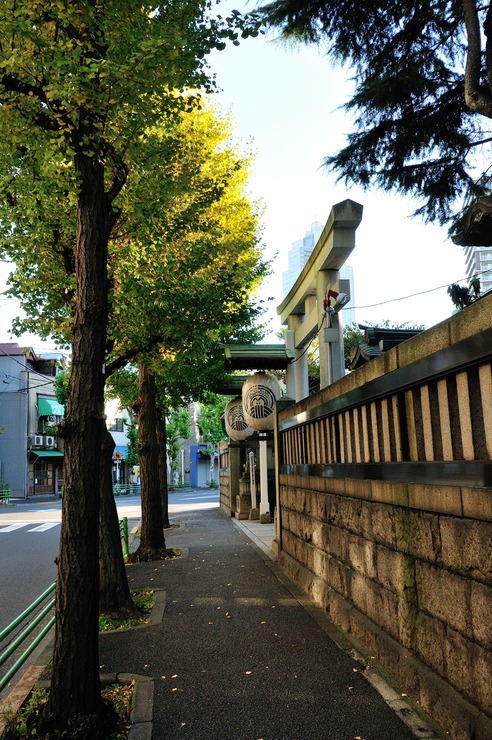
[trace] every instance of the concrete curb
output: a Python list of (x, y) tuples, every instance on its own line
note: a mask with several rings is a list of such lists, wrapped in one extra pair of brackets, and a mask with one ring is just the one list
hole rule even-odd
[(439, 729), (427, 714), (408, 700), (406, 695), (398, 692), (397, 686), (382, 666), (365, 652), (363, 646), (335, 625), (321, 607), (317, 606), (301, 587), (291, 580), (277, 562), (265, 561), (265, 563), (293, 596), (332, 641), (342, 650), (351, 656), (354, 661), (360, 665), (359, 672), (376, 690), (388, 705), (410, 729), (415, 737), (427, 740), (439, 740), (443, 737)]
[[(119, 673), (115, 674), (100, 674), (101, 685), (116, 683), (128, 684), (135, 682), (130, 721), (131, 725), (129, 731), (128, 740), (151, 740), (154, 699), (154, 678), (136, 674)], [(39, 664), (34, 664), (29, 667), (0, 706), (0, 712), (10, 711), (17, 713), (36, 686), (49, 686), (49, 682), (41, 678), (50, 664), (52, 655), (53, 637), (50, 636), (39, 657)], [(155, 603), (147, 623), (123, 630), (108, 630), (100, 635), (144, 629), (162, 621), (166, 606), (167, 594), (165, 589), (153, 588), (156, 595)], [(0, 719), (0, 734), (4, 731), (8, 720)], [(187, 552), (181, 556), (188, 556)]]
[(141, 586), (139, 587), (132, 587), (132, 591), (147, 590), (153, 590), (155, 593), (155, 604), (150, 613), (148, 621), (144, 624), (136, 625), (132, 627), (109, 630), (104, 631), (99, 633), (99, 638), (104, 640), (104, 635), (119, 633), (126, 633), (135, 630), (141, 630), (158, 623), (162, 620), (166, 605), (167, 593), (165, 589), (146, 586), (146, 587)]
[[(22, 706), (29, 696), (35, 685), (39, 682), (41, 677), (47, 665), (31, 665), (26, 671), (0, 706), (0, 713), (12, 712), (16, 714)], [(7, 724), (7, 720), (0, 716), (0, 736), (4, 731)]]
[(153, 709), (154, 701), (154, 679), (149, 677), (136, 674), (120, 673), (115, 674), (105, 674), (101, 675), (100, 680), (103, 685), (109, 685), (114, 683), (127, 684), (135, 683), (130, 720), (131, 724), (129, 729), (128, 740), (151, 740), (152, 732)]
[[(51, 659), (53, 648), (54, 637), (51, 630), (45, 637), (37, 648), (32, 654), (35, 661), (29, 666), (21, 677), (12, 688), (7, 696), (0, 704), (0, 712), (4, 712), (11, 711), (17, 713), (29, 696), (33, 689), (40, 681)], [(0, 734), (4, 731), (7, 721), (0, 717)]]

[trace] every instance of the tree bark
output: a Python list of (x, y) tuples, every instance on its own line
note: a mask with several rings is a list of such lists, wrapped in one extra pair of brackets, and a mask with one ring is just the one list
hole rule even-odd
[(484, 30), (487, 38), (486, 49), (486, 61), (489, 86), (485, 87), (482, 83), (482, 37), (476, 0), (462, 0), (463, 13), (467, 38), (467, 50), (464, 83), (464, 93), (465, 103), (471, 110), (492, 119), (492, 93), (490, 87), (492, 77), (490, 40), (488, 36), (491, 23), (490, 8), (486, 18), (486, 22)]
[(166, 422), (163, 414), (159, 414), (157, 421), (157, 437), (159, 454), (159, 458), (158, 462), (162, 510), (162, 519), (164, 528), (170, 528), (169, 513), (169, 500), (167, 480), (167, 443)]
[(139, 455), (141, 486), (141, 525), (140, 544), (136, 551), (130, 555), (127, 562), (136, 562), (160, 559), (166, 557), (158, 463), (159, 454), (157, 436), (157, 419), (155, 379), (151, 372), (140, 362), (139, 367), (139, 392), (138, 401), (135, 409), (138, 413), (139, 425)]
[(114, 446), (114, 440), (106, 428), (102, 445), (100, 484), (99, 559), (99, 574), (100, 578), (99, 599), (99, 612), (115, 618), (125, 618), (138, 613), (131, 596), (125, 566), (122, 548), (118, 513), (113, 493), (111, 469)]
[(95, 157), (79, 154), (75, 156), (75, 164), (80, 176), (80, 188), (77, 209), (77, 227), (74, 251), (77, 286), (77, 297), (73, 330), (71, 374), (68, 389), (66, 412), (62, 433), (65, 443), (65, 476), (57, 582), (53, 666), (48, 708), (49, 727), (67, 728), (74, 717), (100, 716), (102, 711), (100, 691), (98, 649), (99, 575), (98, 529), (99, 519), (99, 481), (101, 446), (104, 424), (104, 379), (103, 372), (108, 311), (107, 298), (107, 246), (110, 227), (110, 209), (104, 191), (104, 165)]

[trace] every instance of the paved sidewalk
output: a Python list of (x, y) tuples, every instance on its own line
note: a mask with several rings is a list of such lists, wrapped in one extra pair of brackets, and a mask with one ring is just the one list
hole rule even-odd
[(241, 520), (231, 519), (230, 521), (237, 527), (244, 532), (249, 539), (259, 548), (260, 548), (267, 557), (276, 561), (276, 556), (272, 549), (272, 545), (275, 535), (274, 523), (267, 524), (263, 524), (256, 520)]
[(180, 527), (166, 531), (166, 546), (182, 548), (183, 556), (175, 560), (138, 564), (127, 568), (131, 587), (150, 586), (166, 591), (166, 605), (161, 622), (125, 632), (101, 634), (100, 673), (126, 673), (149, 677), (154, 681), (152, 739), (229, 740), (405, 740), (416, 737), (436, 737), (419, 721), (413, 731), (398, 717), (412, 714), (399, 696), (388, 688), (387, 699), (393, 699), (393, 709), (364, 677), (364, 667), (336, 645), (282, 580), (267, 544), (273, 537), (273, 525), (229, 521), (216, 510), (200, 510), (171, 517)]

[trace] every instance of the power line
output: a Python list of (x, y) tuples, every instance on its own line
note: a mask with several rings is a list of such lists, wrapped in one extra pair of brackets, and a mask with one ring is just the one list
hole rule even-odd
[[(10, 381), (2, 381), (2, 383), (6, 384), (7, 388), (0, 388), (0, 395), (6, 393), (10, 394), (21, 393), (25, 393), (28, 391), (34, 391), (47, 385), (53, 386), (54, 381), (46, 381), (42, 383), (38, 383), (37, 385), (30, 385), (26, 387), (17, 389), (13, 391), (8, 391), (8, 387), (11, 383), (18, 379), (13, 377)], [(11, 377), (10, 375), (5, 377)]]
[[(36, 370), (32, 369), (18, 360), (11, 354), (7, 352), (0, 348), (0, 353), (4, 356), (8, 357), (14, 362), (21, 366), (23, 370), (29, 372), (30, 374), (37, 375), (44, 379), (47, 385), (48, 384), (55, 381), (48, 381), (49, 376)], [(57, 376), (53, 376), (54, 379)]]
[[(405, 300), (427, 294), (444, 288), (448, 288), (450, 283), (404, 296), (385, 300), (377, 303), (352, 307), (352, 306), (346, 307), (355, 310), (372, 308), (384, 305), (390, 303)], [(492, 268), (489, 268), (478, 273), (477, 276), (480, 276), (492, 272)], [(457, 279), (453, 285), (470, 279), (467, 277)]]
[[(412, 294), (382, 301), (378, 303), (360, 306), (346, 306), (350, 310), (373, 308), (390, 303), (404, 300), (437, 291), (444, 288), (448, 288), (450, 284), (446, 284), (439, 286)], [(327, 316), (327, 312), (324, 312), (322, 316), (321, 321), (316, 330), (301, 354), (290, 363), (293, 364), (303, 357), (319, 334), (323, 325), (324, 321)], [(492, 272), (492, 268), (489, 268), (475, 274), (479, 276)], [(468, 278), (468, 276), (455, 281), (456, 284), (470, 279)]]

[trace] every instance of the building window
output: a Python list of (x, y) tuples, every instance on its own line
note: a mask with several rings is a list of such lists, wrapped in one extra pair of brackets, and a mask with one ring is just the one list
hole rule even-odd
[(109, 425), (109, 431), (116, 432), (123, 432), (124, 430), (124, 423), (123, 419), (119, 418), (112, 420), (110, 427)]

